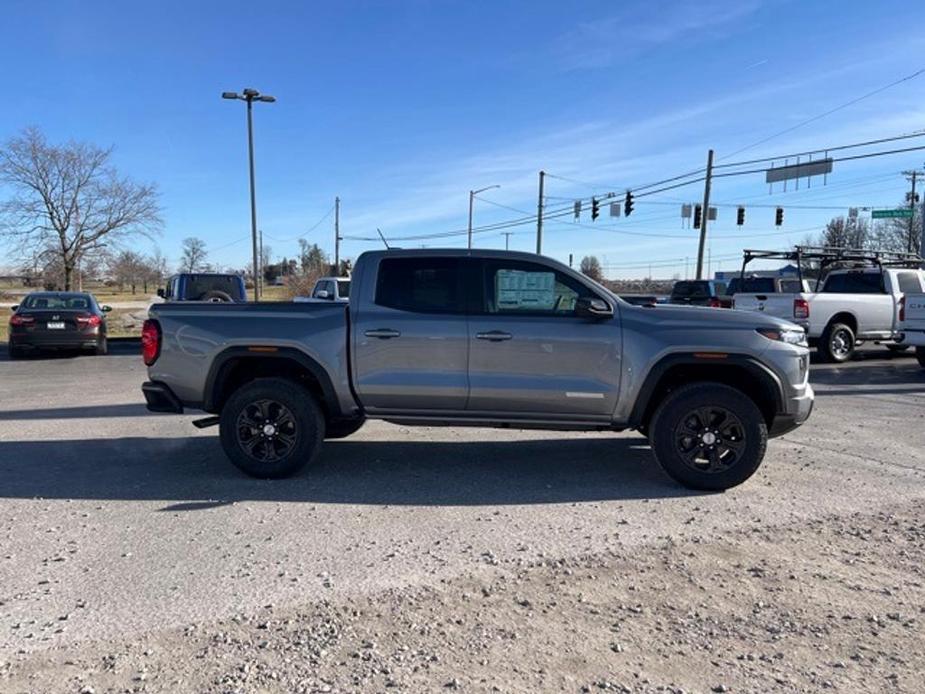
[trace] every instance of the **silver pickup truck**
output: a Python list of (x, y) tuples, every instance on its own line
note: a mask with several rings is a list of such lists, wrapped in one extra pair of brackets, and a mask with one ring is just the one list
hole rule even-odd
[(395, 250), (364, 253), (356, 262), (349, 303), (208, 304), (154, 303), (143, 331), (142, 349), (150, 380), (142, 386), (150, 411), (182, 413), (186, 408), (213, 413), (196, 425), (219, 424), (221, 445), (232, 462), (248, 474), (269, 478), (288, 476), (316, 459), (324, 439), (350, 436), (368, 417), (403, 424), (603, 431), (637, 430), (649, 437), (656, 459), (673, 479), (692, 488), (720, 491), (750, 478), (761, 463), (769, 438), (801, 425), (811, 413), (814, 395), (808, 380), (809, 355), (804, 332), (792, 323), (763, 315), (696, 307), (632, 306), (588, 278), (547, 257), (505, 251)]

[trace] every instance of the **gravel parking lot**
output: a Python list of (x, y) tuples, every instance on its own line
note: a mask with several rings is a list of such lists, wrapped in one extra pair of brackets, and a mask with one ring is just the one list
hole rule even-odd
[(682, 490), (659, 471), (643, 438), (633, 434), (588, 434), (401, 427), (372, 422), (352, 438), (327, 443), (319, 466), (294, 479), (272, 482), (247, 479), (226, 463), (214, 429), (196, 431), (189, 416), (150, 415), (138, 389), (146, 374), (135, 347), (119, 345), (106, 357), (57, 357), (0, 363), (0, 692), (209, 691), (428, 691), (445, 687), (467, 691), (920, 691), (925, 683), (922, 625), (925, 621), (925, 373), (912, 358), (871, 349), (849, 366), (814, 365), (817, 407), (808, 425), (772, 443), (764, 465), (752, 481), (721, 495)]

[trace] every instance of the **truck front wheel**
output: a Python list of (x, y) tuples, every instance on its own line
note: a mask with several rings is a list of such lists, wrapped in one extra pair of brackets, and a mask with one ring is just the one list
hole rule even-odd
[(289, 380), (278, 378), (255, 379), (232, 394), (222, 409), (220, 417), (220, 440), (225, 453), (234, 465), (249, 475), (260, 478), (280, 478), (290, 476), (317, 458), (325, 435), (323, 414), (315, 398), (308, 390)]
[(765, 419), (756, 404), (742, 392), (723, 384), (702, 382), (686, 385), (669, 394), (657, 409), (650, 422), (650, 440), (656, 460), (669, 476), (684, 486), (698, 490), (719, 491), (733, 487), (747, 480), (760, 466), (766, 450), (768, 434)]

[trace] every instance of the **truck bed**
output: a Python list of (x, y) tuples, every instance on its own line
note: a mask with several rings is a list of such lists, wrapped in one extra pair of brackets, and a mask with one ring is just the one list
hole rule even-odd
[[(340, 302), (296, 303), (290, 302), (240, 303), (169, 302), (150, 306), (149, 315), (159, 321), (163, 343), (162, 354), (150, 369), (151, 380), (165, 380), (171, 382), (179, 399), (186, 402), (201, 402), (204, 393), (208, 393), (208, 381), (223, 355), (242, 350), (269, 356), (286, 351), (304, 354), (327, 372), (337, 393), (350, 393), (348, 359), (348, 306)], [(343, 402), (345, 410), (355, 409), (355, 402)]]

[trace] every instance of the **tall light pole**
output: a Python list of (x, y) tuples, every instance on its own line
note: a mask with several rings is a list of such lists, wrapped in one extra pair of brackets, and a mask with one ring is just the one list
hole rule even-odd
[(477, 194), (491, 189), (500, 188), (500, 185), (492, 185), (476, 190), (470, 190), (469, 195), (468, 233), (468, 248), (472, 249), (472, 236), (473, 214), (473, 207), (474, 199)]
[(275, 102), (275, 97), (267, 95), (261, 95), (255, 88), (244, 88), (241, 94), (234, 92), (222, 92), (222, 99), (243, 100), (247, 105), (247, 119), (249, 162), (250, 193), (253, 259), (254, 293), (254, 300), (259, 301), (259, 272), (258, 249), (255, 192), (254, 159), (252, 115), (252, 103), (256, 101), (270, 103)]

